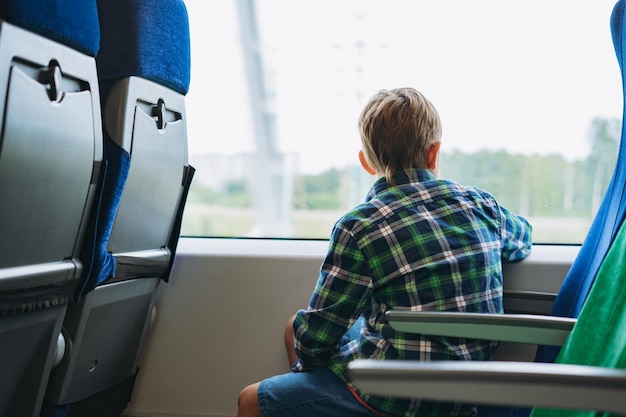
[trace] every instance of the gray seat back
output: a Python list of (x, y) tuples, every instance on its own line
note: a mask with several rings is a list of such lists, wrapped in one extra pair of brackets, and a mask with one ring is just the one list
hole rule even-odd
[[(0, 370), (0, 416), (38, 416), (50, 370), (62, 354), (61, 328), (67, 305), (76, 290), (83, 269), (78, 255), (87, 226), (85, 213), (89, 211), (94, 198), (102, 153), (101, 120), (95, 58), (99, 37), (95, 1), (58, 1), (36, 9), (28, 8), (24, 2), (6, 1), (0, 9), (0, 160)], [(71, 16), (78, 6), (83, 13), (80, 19)], [(69, 29), (80, 36), (67, 38), (64, 31)], [(81, 31), (85, 24), (94, 25), (86, 32)]]

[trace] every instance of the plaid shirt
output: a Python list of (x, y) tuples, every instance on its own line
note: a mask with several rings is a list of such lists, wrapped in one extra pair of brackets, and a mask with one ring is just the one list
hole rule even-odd
[[(392, 187), (384, 178), (379, 179), (370, 191), (365, 202), (344, 215), (336, 224), (330, 239), (328, 253), (322, 265), (319, 278), (307, 310), (299, 310), (294, 323), (295, 345), (299, 360), (294, 367), (294, 372), (328, 366), (354, 389), (346, 375), (347, 362), (357, 358), (427, 360), (489, 360), (497, 344), (490, 341), (428, 336), (394, 331), (383, 319), (387, 310), (444, 311), (502, 313), (502, 261), (516, 261), (525, 258), (531, 251), (531, 227), (526, 220), (499, 206), (494, 197), (484, 191), (437, 179), (427, 170), (418, 169), (394, 174)], [(360, 394), (368, 406), (385, 416), (449, 416), (472, 415), (474, 407), (456, 404), (376, 397)], [(358, 339), (345, 343), (340, 339), (359, 317), (366, 319)]]

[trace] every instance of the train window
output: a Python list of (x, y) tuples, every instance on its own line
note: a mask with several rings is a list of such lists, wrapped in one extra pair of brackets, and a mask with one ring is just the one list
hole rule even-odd
[(361, 202), (373, 181), (358, 165), (357, 155), (360, 145), (356, 121), (363, 105), (378, 89), (411, 86), (423, 92), (438, 108), (444, 125), (441, 176), (491, 191), (504, 206), (527, 217), (534, 224), (535, 243), (581, 243), (608, 184), (616, 158), (621, 127), (622, 98), (621, 79), (610, 36), (609, 19), (615, 0), (532, 0), (521, 2), (494, 0), (397, 0), (303, 1), (281, 0), (187, 0), (192, 38), (192, 81), (187, 103), (190, 162), (198, 169), (188, 200), (182, 233), (188, 236), (306, 238), (327, 238), (334, 222), (346, 209)]

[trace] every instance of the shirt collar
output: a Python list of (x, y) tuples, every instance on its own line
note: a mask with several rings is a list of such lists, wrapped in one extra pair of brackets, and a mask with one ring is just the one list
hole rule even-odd
[(390, 185), (385, 177), (379, 178), (373, 185), (366, 198), (366, 202), (367, 202), (393, 187), (399, 187), (407, 185), (414, 185), (421, 182), (430, 181), (436, 179), (432, 172), (426, 169), (418, 168), (411, 169), (394, 173), (392, 177), (394, 185)]

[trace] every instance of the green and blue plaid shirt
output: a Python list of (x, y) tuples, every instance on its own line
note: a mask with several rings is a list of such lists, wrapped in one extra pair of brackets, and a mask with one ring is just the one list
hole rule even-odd
[[(502, 261), (517, 261), (526, 257), (531, 251), (531, 227), (526, 220), (502, 208), (489, 193), (449, 181), (438, 180), (427, 170), (417, 169), (394, 174), (392, 186), (383, 177), (373, 185), (365, 202), (344, 215), (336, 224), (330, 238), (328, 253), (322, 265), (319, 278), (307, 310), (298, 311), (294, 324), (295, 346), (299, 359), (293, 370), (298, 371), (321, 367), (329, 367), (350, 385), (346, 370), (348, 362), (357, 358), (426, 360), (490, 360), (497, 343), (488, 341), (418, 335), (394, 331), (383, 319), (387, 310), (442, 311), (502, 313)], [(448, 416), (471, 415), (472, 407), (457, 404), (375, 397), (361, 394), (362, 399), (373, 409), (386, 416)], [(344, 344), (340, 339), (360, 316), (367, 322), (361, 330), (360, 338)]]

